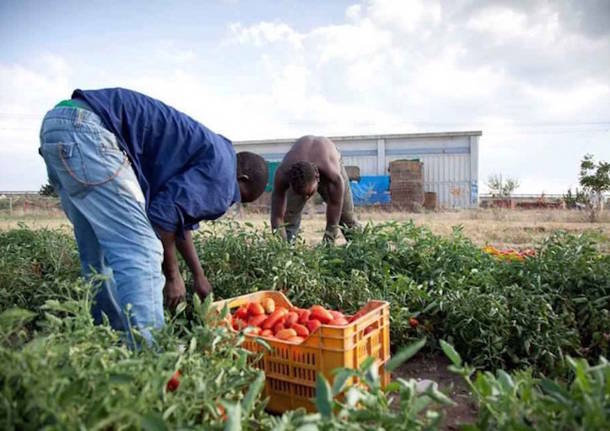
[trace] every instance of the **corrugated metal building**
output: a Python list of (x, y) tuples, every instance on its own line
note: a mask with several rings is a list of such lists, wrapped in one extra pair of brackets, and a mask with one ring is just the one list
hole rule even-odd
[[(329, 137), (338, 147), (342, 155), (344, 164), (359, 166), (361, 175), (389, 175), (388, 168), (391, 161), (401, 159), (419, 159), (424, 165), (424, 191), (437, 193), (440, 206), (446, 208), (469, 208), (478, 206), (478, 148), (481, 131), (425, 133), (349, 136)], [(275, 140), (258, 140), (233, 142), (237, 151), (251, 151), (261, 155), (268, 161), (280, 161), (296, 139), (277, 139)]]

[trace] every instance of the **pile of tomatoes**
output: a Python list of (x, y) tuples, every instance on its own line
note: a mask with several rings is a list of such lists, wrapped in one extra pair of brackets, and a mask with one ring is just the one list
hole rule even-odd
[(524, 249), (520, 251), (512, 249), (506, 249), (504, 250), (498, 249), (492, 246), (487, 246), (483, 248), (484, 253), (485, 252), (496, 257), (501, 260), (512, 261), (524, 261), (527, 257), (536, 257), (536, 250), (529, 248)]
[(357, 313), (350, 317), (338, 311), (328, 310), (320, 305), (315, 305), (307, 309), (296, 307), (289, 308), (276, 304), (272, 298), (267, 297), (260, 302), (250, 302), (241, 306), (230, 316), (233, 329), (240, 331), (247, 328), (248, 335), (254, 335), (266, 338), (276, 339), (298, 344), (303, 342), (307, 337), (323, 325), (346, 326), (362, 314)]

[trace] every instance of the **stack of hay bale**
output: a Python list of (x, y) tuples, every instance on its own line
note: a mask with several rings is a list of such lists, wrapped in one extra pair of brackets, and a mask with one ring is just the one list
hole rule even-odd
[(390, 162), (389, 166), (390, 176), (390, 189), (392, 205), (408, 211), (421, 211), (424, 203), (423, 170), (423, 164), (418, 160), (397, 160)]
[(425, 210), (438, 211), (439, 207), (438, 204), (437, 193), (435, 192), (425, 192), (424, 195), (424, 206)]

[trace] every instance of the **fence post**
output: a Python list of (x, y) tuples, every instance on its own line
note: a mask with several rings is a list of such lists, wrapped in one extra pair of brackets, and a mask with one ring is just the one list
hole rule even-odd
[(9, 216), (12, 216), (13, 209), (12, 204), (12, 196), (9, 196)]

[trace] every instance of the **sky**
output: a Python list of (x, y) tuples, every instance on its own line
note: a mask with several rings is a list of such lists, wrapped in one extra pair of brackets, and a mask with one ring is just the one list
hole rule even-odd
[(343, 135), (480, 130), (479, 182), (484, 193), (486, 180), (492, 173), (519, 179), (518, 193), (562, 193), (578, 185), (579, 162), (586, 153), (610, 162), (610, 0), (570, 0), (554, 1), (516, 0), (424, 0), (340, 0), (110, 1), (4, 1), (0, 2), (0, 190), (38, 190), (46, 180), (45, 165), (37, 153), (40, 122), (47, 111), (77, 88), (126, 87), (153, 96), (191, 115), (211, 129), (234, 140), (297, 137), (307, 134), (332, 136)]

